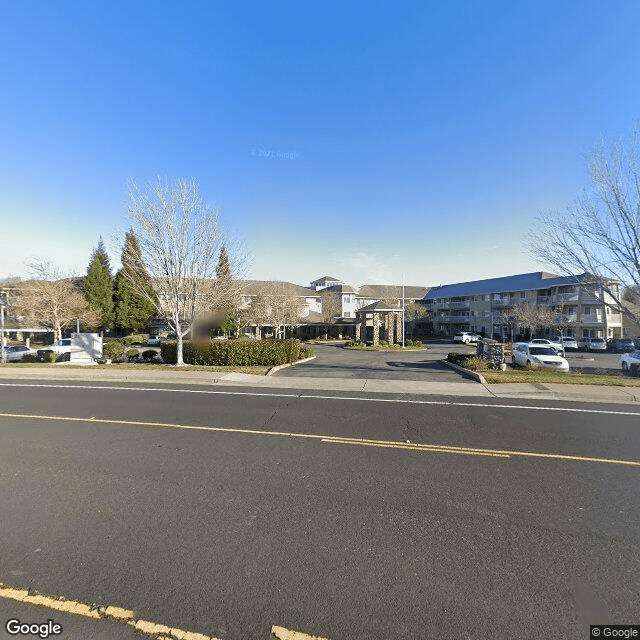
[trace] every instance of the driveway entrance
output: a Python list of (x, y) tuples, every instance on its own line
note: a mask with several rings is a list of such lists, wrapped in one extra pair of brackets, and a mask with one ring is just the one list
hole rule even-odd
[(321, 377), (375, 379), (397, 379), (440, 382), (467, 382), (477, 384), (440, 362), (450, 351), (473, 352), (473, 347), (449, 344), (428, 345), (427, 350), (415, 351), (362, 351), (346, 349), (341, 344), (317, 344), (311, 345), (315, 351), (316, 359), (309, 362), (282, 369), (273, 375), (280, 377)]

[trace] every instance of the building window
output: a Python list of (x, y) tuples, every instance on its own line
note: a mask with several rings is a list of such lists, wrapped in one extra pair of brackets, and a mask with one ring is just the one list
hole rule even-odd
[(349, 318), (351, 317), (351, 312), (347, 311), (345, 312), (344, 313), (344, 317)]

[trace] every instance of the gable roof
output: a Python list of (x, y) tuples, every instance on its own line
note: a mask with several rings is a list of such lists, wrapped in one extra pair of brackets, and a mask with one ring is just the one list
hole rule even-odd
[[(385, 298), (402, 298), (403, 287), (400, 285), (376, 285), (366, 284), (359, 288), (358, 294), (362, 297), (382, 299)], [(422, 299), (429, 292), (429, 287), (419, 286), (411, 286), (405, 285), (404, 290), (404, 298), (414, 300)]]
[(402, 307), (394, 303), (390, 302), (386, 300), (379, 300), (357, 310), (355, 314), (365, 313), (387, 311), (401, 311)]
[(338, 279), (330, 276), (324, 276), (324, 277), (316, 279), (310, 284), (313, 284), (321, 282), (332, 281), (338, 283), (342, 282)]
[(324, 288), (317, 293), (331, 292), (338, 293), (347, 293), (356, 294), (358, 293), (354, 288), (349, 285), (341, 284), (337, 284), (339, 285), (334, 285)]
[(275, 289), (277, 293), (299, 296), (310, 297), (315, 297), (318, 295), (316, 291), (310, 288), (287, 282), (281, 281), (244, 280), (242, 283), (242, 295), (257, 295), (264, 290)]
[(544, 289), (557, 286), (577, 284), (589, 280), (591, 276), (587, 273), (573, 276), (561, 276), (545, 272), (529, 273), (454, 284), (434, 287), (424, 296), (429, 299), (444, 298), (528, 290)]

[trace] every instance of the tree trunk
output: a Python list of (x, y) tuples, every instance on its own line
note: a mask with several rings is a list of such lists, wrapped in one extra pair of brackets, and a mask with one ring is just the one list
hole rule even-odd
[(184, 366), (183, 351), (183, 334), (180, 321), (175, 323), (176, 335), (176, 366)]

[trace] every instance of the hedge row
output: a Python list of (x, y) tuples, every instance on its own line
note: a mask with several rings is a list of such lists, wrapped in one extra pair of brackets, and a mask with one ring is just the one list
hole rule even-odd
[[(195, 342), (187, 341), (183, 342), (183, 359), (186, 364), (191, 364), (209, 366), (275, 366), (296, 361), (313, 355), (313, 350), (302, 346), (299, 340), (292, 339), (288, 340), (222, 341), (201, 341)], [(161, 346), (161, 355), (164, 363), (176, 364), (176, 342), (164, 342)]]

